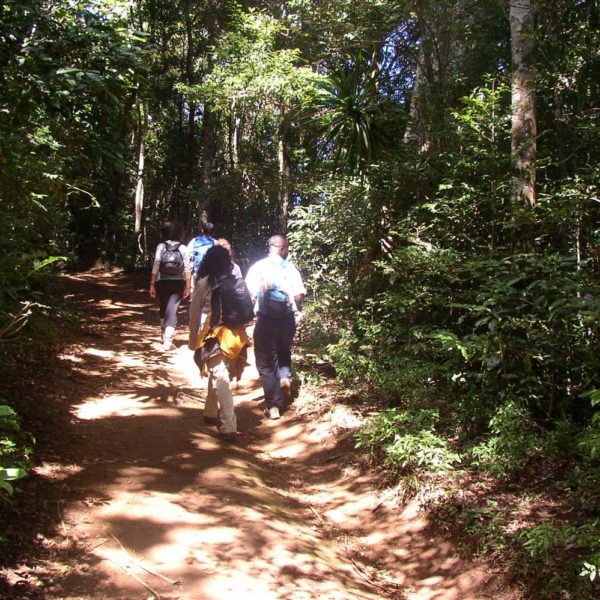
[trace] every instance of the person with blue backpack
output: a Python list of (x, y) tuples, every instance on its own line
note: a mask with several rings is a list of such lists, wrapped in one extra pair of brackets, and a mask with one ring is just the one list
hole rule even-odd
[(183, 237), (183, 229), (179, 224), (173, 221), (166, 221), (161, 228), (161, 241), (156, 248), (149, 289), (149, 293), (152, 298), (159, 297), (160, 314), (163, 342), (163, 350), (168, 351), (174, 348), (173, 341), (178, 320), (177, 314), (181, 301), (190, 295), (190, 269), (188, 249), (181, 241)]
[(201, 220), (200, 224), (201, 230), (200, 234), (192, 239), (189, 245), (190, 250), (192, 291), (196, 279), (202, 262), (209, 248), (213, 247), (217, 241), (212, 236), (214, 226), (212, 223)]
[(264, 390), (265, 400), (265, 414), (271, 419), (278, 419), (291, 399), (291, 347), (296, 328), (296, 316), (306, 292), (301, 276), (297, 268), (287, 259), (288, 245), (286, 238), (280, 235), (274, 235), (268, 241), (268, 255), (251, 266), (246, 277), (246, 284), (255, 302), (255, 310), (257, 317), (254, 333), (254, 348), (256, 364)]

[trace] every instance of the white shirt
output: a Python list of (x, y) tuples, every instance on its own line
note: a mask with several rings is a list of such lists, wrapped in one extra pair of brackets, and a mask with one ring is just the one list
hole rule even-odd
[[(294, 312), (298, 312), (298, 308), (295, 301), (295, 296), (300, 295), (305, 295), (306, 291), (300, 273), (297, 268), (288, 261), (283, 259), (277, 255), (270, 255), (265, 258), (258, 261), (251, 266), (246, 276), (246, 284), (253, 298), (257, 299), (262, 285), (268, 286), (268, 282), (275, 279), (283, 281), (283, 291), (285, 291), (290, 301)], [(257, 305), (255, 305), (255, 313), (257, 310)]]
[(162, 257), (166, 250), (166, 245), (163, 241), (157, 245), (152, 271), (153, 274), (158, 274), (158, 279), (185, 279), (185, 274), (190, 273), (190, 258), (187, 246), (177, 241), (167, 240), (171, 244), (179, 243), (180, 244), (178, 248), (182, 255), (184, 264), (184, 273), (176, 276), (161, 276), (159, 272), (160, 264)]

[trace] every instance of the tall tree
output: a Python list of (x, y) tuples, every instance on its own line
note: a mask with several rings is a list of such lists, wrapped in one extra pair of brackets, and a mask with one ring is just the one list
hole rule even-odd
[(526, 209), (532, 208), (536, 202), (536, 173), (537, 127), (535, 96), (535, 12), (532, 0), (510, 0), (510, 19), (513, 74), (512, 79), (512, 152), (515, 181), (513, 199), (516, 204)]

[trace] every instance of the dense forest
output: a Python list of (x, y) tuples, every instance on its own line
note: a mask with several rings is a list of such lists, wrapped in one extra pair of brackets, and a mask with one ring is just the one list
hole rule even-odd
[[(102, 265), (148, 271), (163, 220), (178, 219), (190, 240), (204, 219), (214, 223), (217, 234), (231, 240), (242, 270), (263, 253), (269, 234), (286, 233), (309, 290), (301, 334), (307, 356), (334, 369), (337, 380), (380, 411), (357, 436), (357, 443), (388, 476), (401, 477), (408, 495), (425, 480), (446, 486), (431, 510), (454, 531), (468, 532), (477, 553), (501, 556), (520, 564), (522, 581), (536, 582), (539, 597), (593, 598), (600, 590), (600, 199), (598, 188), (600, 121), (600, 5), (597, 0), (114, 0), (12, 0), (0, 3), (0, 348), (2, 378), (14, 376), (19, 357), (42, 338), (51, 344), (59, 340), (52, 321), (61, 308), (55, 285), (62, 272)], [(0, 398), (0, 487), (4, 502), (17, 502), (13, 481), (25, 476), (34, 456), (14, 398)], [(486, 512), (471, 507), (457, 491), (468, 477), (518, 487), (523, 502), (548, 492), (562, 509), (510, 528), (515, 505), (499, 503), (491, 491)]]

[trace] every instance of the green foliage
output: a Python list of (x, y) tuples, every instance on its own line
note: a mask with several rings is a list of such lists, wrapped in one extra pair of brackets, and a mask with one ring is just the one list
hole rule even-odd
[[(578, 447), (586, 460), (596, 467), (600, 467), (600, 412), (596, 412), (585, 429), (577, 436)], [(598, 390), (594, 390), (594, 392), (598, 392)]]
[(356, 435), (357, 446), (367, 448), (372, 454), (383, 453), (387, 465), (397, 471), (408, 472), (428, 471), (433, 472), (445, 472), (453, 469), (455, 464), (460, 462), (460, 456), (450, 448), (448, 441), (436, 433), (435, 429), (440, 417), (435, 410), (425, 409), (400, 411), (394, 408), (384, 411), (369, 421)]
[(460, 520), (465, 531), (476, 544), (476, 554), (483, 556), (493, 554), (497, 554), (507, 549), (510, 541), (506, 532), (507, 518), (500, 509), (497, 501), (492, 499), (487, 499), (484, 506), (469, 508), (463, 511), (460, 516)]
[(51, 255), (75, 253), (79, 240), (69, 233), (71, 218), (95, 209), (96, 221), (102, 222), (99, 199), (107, 200), (107, 183), (118, 181), (126, 167), (125, 149), (127, 134), (126, 100), (140, 70), (140, 48), (143, 40), (126, 25), (127, 13), (122, 2), (98, 2), (88, 6), (80, 3), (60, 2), (45, 5), (27, 0), (20, 0), (4, 7), (0, 28), (0, 37), (7, 42), (0, 64), (2, 79), (0, 109), (0, 210), (12, 216), (2, 237), (8, 252), (32, 254), (41, 261)]
[(503, 476), (515, 471), (520, 471), (523, 467), (529, 454), (540, 447), (541, 443), (540, 435), (526, 408), (513, 401), (507, 401), (506, 403), (498, 407), (496, 413), (489, 421), (489, 434), (483, 442), (474, 446), (471, 451), (475, 464), (494, 475)]
[(13, 486), (10, 482), (20, 479), (26, 476), (30, 467), (30, 458), (31, 450), (26, 443), (26, 436), (22, 435), (19, 419), (13, 409), (6, 405), (0, 404), (0, 489), (9, 494), (13, 494)]
[(600, 564), (600, 530), (598, 521), (589, 521), (579, 526), (551, 521), (522, 531), (519, 536), (523, 546), (532, 558), (549, 565), (556, 560), (555, 555), (562, 556), (566, 551), (573, 559), (577, 558), (578, 575), (594, 583), (597, 577)]
[[(220, 112), (229, 113), (233, 110), (239, 113), (246, 107), (253, 107), (264, 111), (273, 105), (300, 103), (312, 92), (316, 78), (312, 70), (299, 66), (301, 59), (299, 49), (276, 48), (277, 37), (284, 32), (284, 24), (262, 12), (252, 12), (239, 14), (239, 27), (229, 32), (220, 39), (214, 55), (214, 66), (201, 85), (195, 86), (179, 84), (178, 89), (186, 94), (192, 100), (210, 101)], [(264, 105), (264, 100), (270, 104)]]
[(320, 89), (314, 100), (323, 138), (321, 142), (322, 152), (325, 156), (335, 147), (334, 166), (352, 174), (363, 173), (378, 156), (387, 139), (383, 131), (383, 110), (384, 98), (379, 94), (376, 69), (368, 65), (359, 51), (349, 62), (348, 66), (330, 75), (321, 82)]

